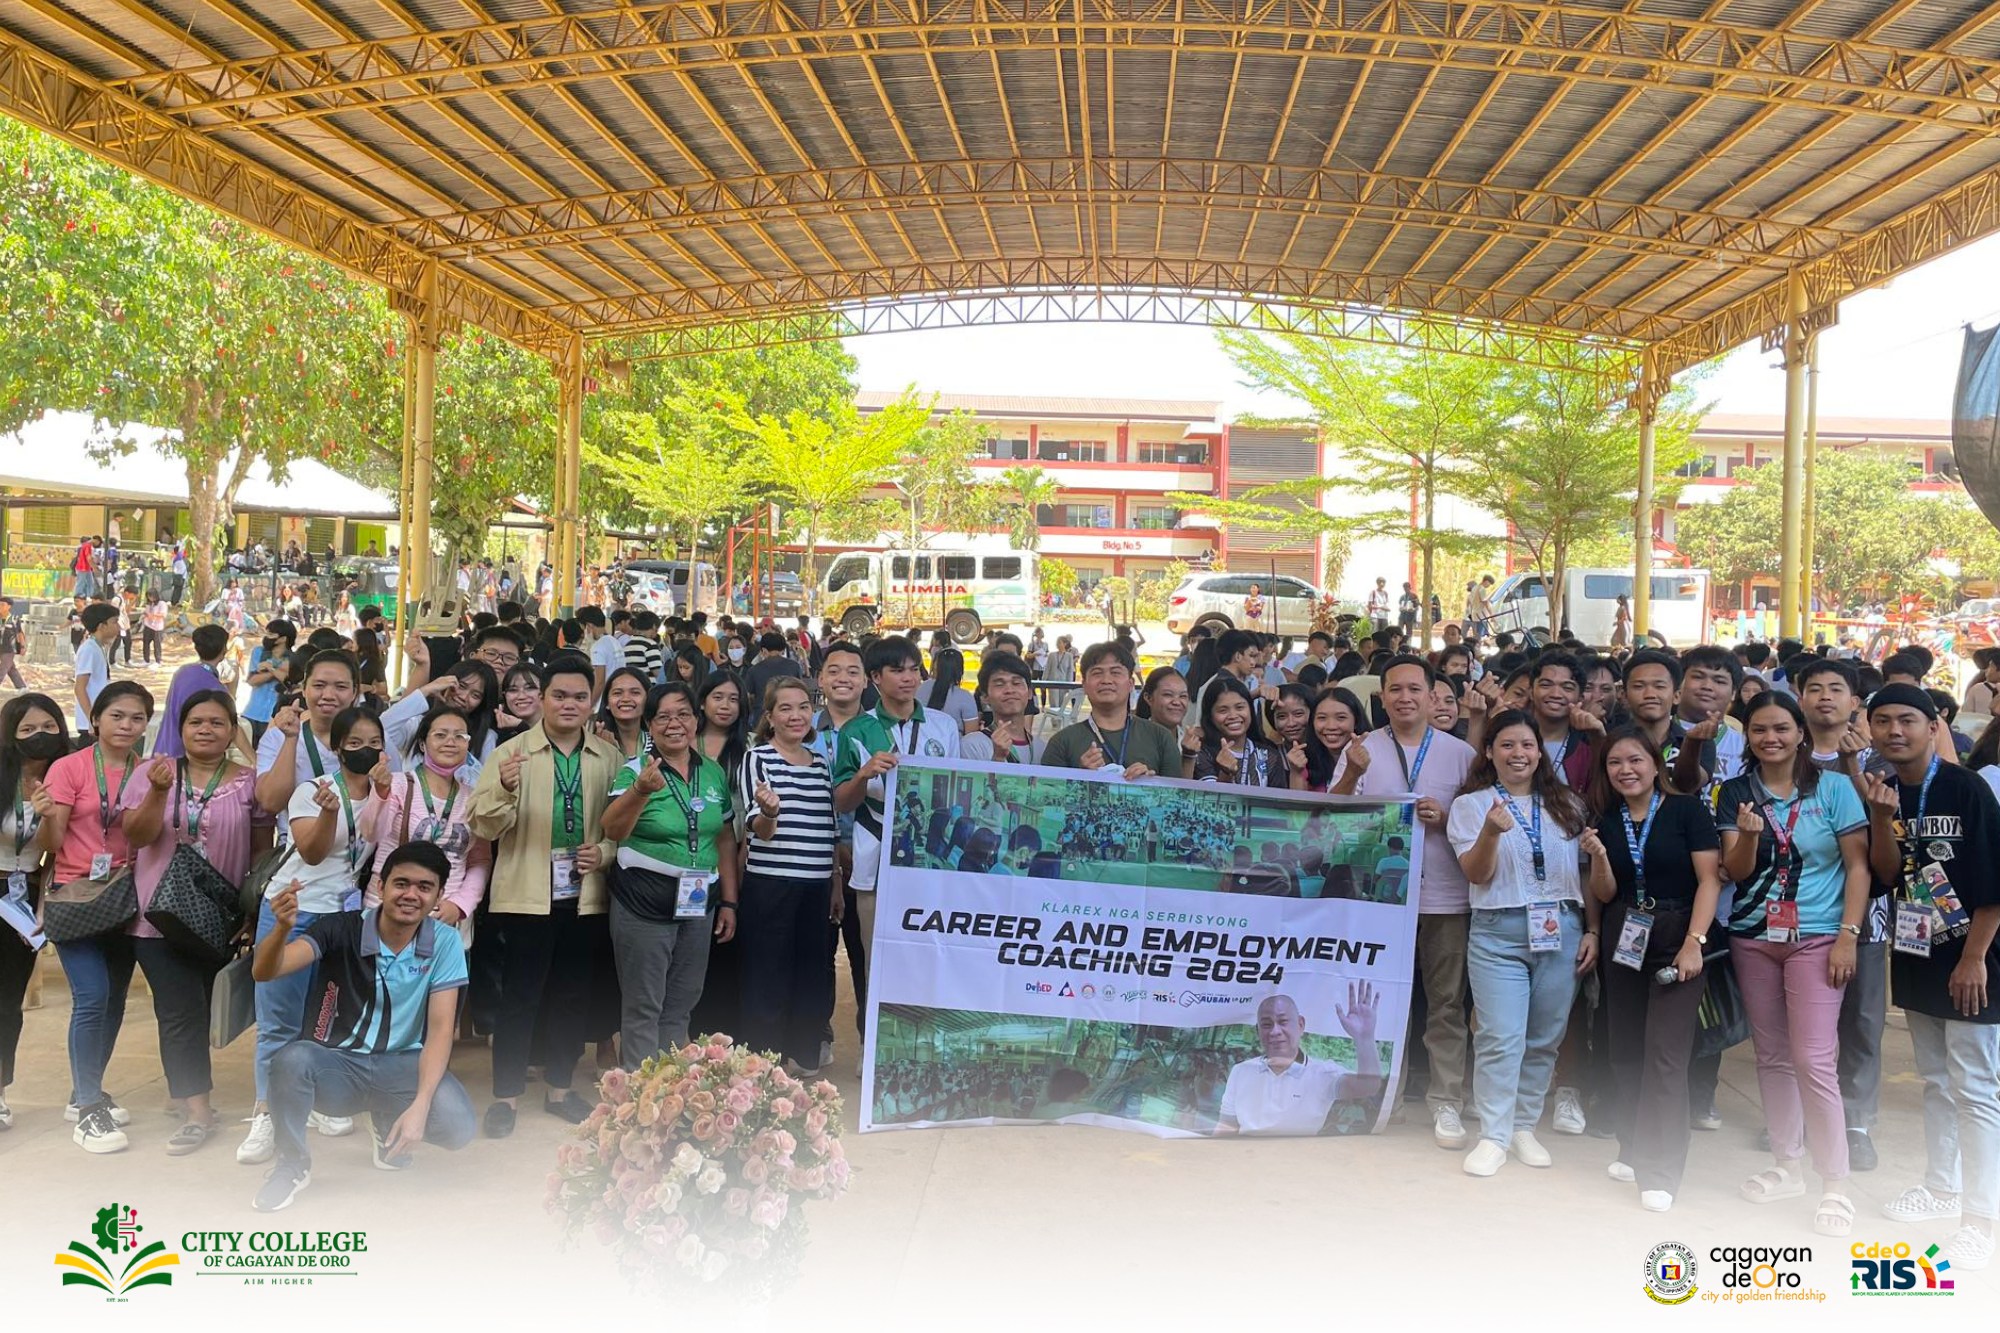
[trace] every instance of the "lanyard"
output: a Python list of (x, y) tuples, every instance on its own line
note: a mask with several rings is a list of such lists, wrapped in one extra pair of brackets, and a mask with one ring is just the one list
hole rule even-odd
[(575, 845), (582, 835), (581, 801), (583, 744), (580, 740), (577, 750), (573, 754), (565, 756), (551, 745), (552, 763), (557, 794), (561, 803), (565, 836), (573, 840), (569, 845)]
[(122, 806), (123, 793), (136, 766), (136, 761), (129, 758), (119, 784), (115, 801), (109, 791), (101, 745), (93, 747), (96, 781), (99, 794), (101, 827), (108, 833), (113, 821), (114, 811)]
[(441, 817), (438, 813), (434, 799), (423, 774), (419, 773), (415, 777), (415, 784), (420, 792), (426, 806), (427, 814), (434, 824), (440, 825), (449, 823), (451, 814), (460, 786), (456, 778), (452, 777)]
[(1405, 779), (1405, 790), (1415, 791), (1414, 785), (1421, 772), (1433, 739), (1434, 728), (1427, 725), (1413, 762), (1404, 753), (1402, 743), (1392, 733), (1390, 740)]
[(218, 763), (198, 801), (190, 802), (186, 799), (188, 780), (188, 764), (183, 758), (177, 761), (177, 793), (175, 825), (178, 829), (183, 806), (185, 810), (188, 835), (191, 842), (199, 844), (199, 826), (207, 810), (207, 805), (216, 790), (223, 772), (227, 765), (226, 760)]
[(1908, 844), (1906, 851), (1906, 871), (1915, 867), (1917, 855), (1922, 846), (1923, 829), (1930, 790), (1941, 764), (1939, 757), (1934, 754), (1930, 762), (1920, 788), (1917, 811), (1907, 830)]
[[(1126, 765), (1126, 757), (1134, 727), (1132, 718), (1128, 715), (1125, 727), (1121, 733), (1121, 742), (1116, 757), (1115, 766), (1122, 770)], [(1111, 747), (1103, 732), (1093, 718), (1088, 724), (1100, 747), (1106, 755), (1107, 759), (1111, 757)]]
[(1634, 871), (1637, 901), (1641, 908), (1650, 908), (1652, 902), (1646, 891), (1645, 848), (1655, 824), (1655, 816), (1662, 802), (1662, 795), (1656, 790), (1651, 796), (1647, 814), (1642, 824), (1635, 829), (1628, 804), (1621, 811), (1625, 836)]
[(1538, 796), (1531, 796), (1531, 814), (1525, 821), (1515, 801), (1502, 785), (1496, 784), (1495, 791), (1528, 839), (1532, 856), (1533, 870), (1539, 884), (1547, 885), (1547, 871), (1544, 853), (1542, 833), (1541, 804)]
[(1774, 870), (1778, 895), (1781, 900), (1790, 898), (1792, 889), (1792, 873), (1791, 859), (1794, 842), (1793, 834), (1804, 802), (1804, 793), (1795, 791), (1792, 806), (1781, 824), (1775, 808), (1776, 798), (1762, 790), (1761, 811), (1774, 843)]
[[(1244, 752), (1237, 766), (1236, 775), (1231, 785), (1267, 785), (1268, 762), (1262, 749), (1253, 738), (1246, 736)], [(1221, 748), (1228, 749), (1226, 741)], [(1253, 784), (1253, 763), (1255, 767)]]
[(891, 750), (897, 748), (896, 735), (896, 728), (905, 725), (909, 727), (907, 748), (905, 752), (910, 755), (915, 755), (920, 737), (920, 729), (918, 723), (919, 714), (914, 711), (908, 720), (898, 721), (885, 715), (878, 709), (875, 715), (878, 721), (884, 725), (891, 741)]
[(17, 801), (16, 814), (15, 855), (17, 864), (23, 855), (27, 844), (33, 837), (39, 825), (39, 817), (35, 815), (32, 803), (27, 801)]
[(696, 750), (689, 748), (689, 773), (685, 784), (688, 795), (681, 794), (682, 780), (667, 763), (661, 762), (660, 766), (665, 783), (665, 789), (685, 816), (687, 824), (686, 842), (690, 861), (698, 855), (699, 823), (696, 797), (698, 793), (697, 781), (702, 757)]
[(301, 735), (307, 750), (309, 762), (315, 778), (325, 776), (325, 770), (318, 745), (308, 722), (301, 722)]

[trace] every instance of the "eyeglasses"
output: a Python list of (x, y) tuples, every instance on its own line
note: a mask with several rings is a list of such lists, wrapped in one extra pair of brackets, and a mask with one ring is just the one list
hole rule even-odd
[(427, 735), (427, 740), (446, 742), (469, 742), (469, 733), (461, 730), (433, 730)]

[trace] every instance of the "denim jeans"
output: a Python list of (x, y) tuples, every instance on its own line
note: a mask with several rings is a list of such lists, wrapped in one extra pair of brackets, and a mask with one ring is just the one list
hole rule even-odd
[(1928, 1164), (1925, 1185), (1934, 1192), (1962, 1193), (1962, 1213), (1990, 1221), (2000, 1215), (2000, 1026), (1942, 1019), (1906, 1010), (1905, 1017), (1911, 1035), (1917, 1072), (1924, 1082), (1924, 1119)]
[(73, 998), (68, 1034), (68, 1050), (72, 1082), (70, 1102), (85, 1109), (106, 1099), (102, 1080), (120, 1031), (136, 957), (132, 938), (120, 932), (55, 946)]
[[(272, 981), (256, 983), (254, 993), (257, 1030), (254, 1066), (255, 1099), (268, 1106), (268, 1085), (270, 1064), (277, 1051), (301, 1035), (304, 1006), (317, 970), (316, 965), (280, 977)], [(255, 937), (259, 942), (275, 929), (275, 918), (269, 899), (260, 904)], [(286, 941), (296, 939), (317, 919), (317, 915), (300, 910)]]
[(1538, 953), (1530, 951), (1527, 909), (1473, 909), (1468, 937), (1468, 970), (1475, 1010), (1473, 1104), (1479, 1116), (1481, 1137), (1506, 1146), (1515, 1132), (1532, 1130), (1539, 1122), (1577, 986), (1576, 961), (1583, 926), (1581, 906), (1566, 903), (1561, 913), (1562, 943), (1556, 950)]
[[(285, 1164), (310, 1165), (306, 1136), (309, 1115), (316, 1109), (326, 1115), (345, 1116), (369, 1110), (376, 1129), (384, 1134), (415, 1100), (421, 1051), (369, 1054), (325, 1046), (306, 1039), (285, 1044), (271, 1062), (270, 1089), (278, 1161)], [(475, 1136), (478, 1120), (468, 1094), (456, 1078), (447, 1071), (435, 1091), (426, 1123), (425, 1141), (453, 1151), (464, 1146)]]

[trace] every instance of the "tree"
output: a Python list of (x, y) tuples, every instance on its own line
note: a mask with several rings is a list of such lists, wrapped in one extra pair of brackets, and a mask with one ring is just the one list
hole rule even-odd
[(1000, 514), (1008, 527), (1013, 545), (1020, 550), (1039, 550), (1040, 538), (1039, 509), (1054, 502), (1062, 490), (1061, 483), (1038, 466), (1009, 468), (997, 484), (1002, 498)]
[(151, 446), (181, 461), (189, 490), (189, 558), (198, 603), (214, 595), (214, 541), (234, 521), (235, 497), (260, 461), (280, 480), (289, 462), (311, 454), (330, 458), (358, 441), (390, 438), (401, 431), (395, 404), (397, 324), (380, 294), (233, 221), (11, 121), (0, 121), (1, 309), (9, 335), (0, 344), (0, 430), (15, 430), (50, 409), (86, 411), (97, 421), (104, 443), (92, 450), (105, 459), (139, 447), (128, 426), (155, 426), (168, 432)]
[(818, 543), (830, 522), (864, 501), (869, 488), (884, 482), (930, 420), (930, 407), (908, 393), (881, 410), (863, 417), (849, 399), (831, 403), (820, 416), (795, 408), (782, 418), (739, 411), (731, 420), (735, 429), (750, 440), (750, 471), (802, 516), (806, 549), (802, 563), (802, 582), (810, 599), (816, 590)]
[[(1948, 532), (1950, 515), (1943, 502), (1910, 491), (1911, 472), (1905, 460), (1885, 454), (1822, 450), (1816, 461), (1814, 519), (1814, 583), (1835, 605), (1850, 606), (1921, 584), (1932, 576), (1927, 563)], [(1739, 481), (1719, 502), (1682, 509), (1677, 520), (1677, 546), (1695, 565), (1707, 568), (1718, 581), (1738, 583), (1777, 572), (1783, 505), (1781, 467), (1771, 465), (1736, 474)]]
[[(1639, 473), (1638, 414), (1604, 399), (1605, 384), (1594, 376), (1524, 364), (1502, 364), (1493, 378), (1496, 412), (1507, 423), (1456, 463), (1453, 490), (1510, 524), (1512, 543), (1538, 571), (1549, 592), (1551, 629), (1564, 624), (1563, 589), (1575, 547), (1603, 534), (1631, 515)], [(1694, 455), (1692, 432), (1698, 420), (1691, 390), (1683, 386), (1662, 406), (1655, 425), (1655, 473), (1672, 481), (1672, 473)], [(1661, 498), (1669, 506), (1676, 488), (1670, 484)]]
[(1341, 449), (1340, 478), (1307, 478), (1257, 487), (1221, 504), (1206, 497), (1173, 497), (1221, 517), (1259, 525), (1259, 519), (1233, 507), (1239, 501), (1262, 507), (1264, 522), (1294, 523), (1276, 516), (1286, 500), (1301, 501), (1323, 512), (1328, 492), (1374, 497), (1418, 495), (1419, 521), (1413, 525), (1407, 503), (1355, 515), (1322, 514), (1291, 530), (1406, 539), (1422, 556), (1423, 633), (1427, 638), (1436, 560), (1441, 553), (1474, 554), (1496, 544), (1484, 535), (1436, 526), (1436, 502), (1440, 494), (1454, 494), (1456, 465), (1486, 448), (1499, 423), (1494, 410), (1497, 363), (1447, 352), (1437, 347), (1387, 348), (1296, 333), (1224, 331), (1220, 341), (1250, 386), (1282, 393), (1304, 405), (1326, 439)]
[(1059, 598), (1066, 602), (1077, 592), (1080, 580), (1076, 570), (1067, 561), (1054, 557), (1044, 557), (1040, 562), (1040, 581), (1042, 593), (1046, 596)]
[(629, 506), (665, 527), (670, 544), (685, 531), (690, 567), (697, 562), (702, 536), (712, 518), (742, 508), (753, 486), (752, 470), (738, 448), (740, 439), (708, 405), (681, 393), (656, 413), (606, 412), (601, 420), (604, 429), (618, 433), (625, 448), (610, 453), (589, 442), (584, 447), (585, 456), (626, 499)]

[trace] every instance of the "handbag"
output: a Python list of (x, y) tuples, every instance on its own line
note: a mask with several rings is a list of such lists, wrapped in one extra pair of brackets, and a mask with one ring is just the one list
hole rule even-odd
[(276, 845), (259, 855), (251, 866), (238, 895), (237, 906), (240, 914), (246, 919), (255, 918), (267, 893), (269, 884), (277, 871), (285, 862), (291, 851), (290, 845)]
[(234, 938), (244, 919), (237, 906), (238, 890), (190, 844), (177, 845), (144, 916), (171, 944), (199, 960), (219, 966), (231, 958)]
[(119, 930), (132, 921), (139, 912), (134, 876), (129, 868), (115, 870), (105, 878), (72, 880), (49, 891), (42, 902), (43, 932), (48, 939), (59, 944), (79, 942)]
[(252, 955), (246, 951), (233, 959), (218, 972), (213, 988), (209, 1024), (209, 1041), (212, 1049), (222, 1049), (255, 1024), (255, 983), (251, 971)]
[(1729, 1048), (1750, 1039), (1751, 1033), (1747, 1011), (1729, 954), (1725, 952), (1705, 958), (1703, 972), (1704, 992), (1697, 1009), (1696, 1058), (1717, 1058)]

